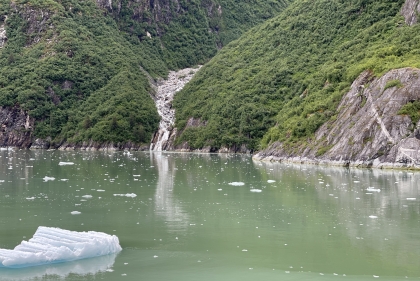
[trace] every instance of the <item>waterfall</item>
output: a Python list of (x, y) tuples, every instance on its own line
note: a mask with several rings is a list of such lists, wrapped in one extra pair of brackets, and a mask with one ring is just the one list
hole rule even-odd
[(156, 93), (155, 102), (158, 113), (161, 117), (158, 131), (155, 133), (151, 142), (150, 150), (155, 151), (164, 151), (170, 149), (171, 146), (176, 134), (176, 129), (173, 128), (175, 121), (175, 111), (172, 107), (172, 103), (175, 93), (181, 90), (192, 78), (201, 67), (200, 65), (198, 68), (191, 68), (183, 69), (177, 72), (173, 71), (170, 72), (167, 79), (159, 82)]

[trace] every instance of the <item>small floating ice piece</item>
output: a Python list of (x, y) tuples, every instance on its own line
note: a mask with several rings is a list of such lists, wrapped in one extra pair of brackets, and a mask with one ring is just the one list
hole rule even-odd
[(0, 268), (4, 267), (13, 268), (19, 268), (49, 264), (72, 261), (106, 255), (116, 253), (122, 250), (117, 236), (94, 231), (84, 232), (79, 232), (40, 226), (32, 238), (27, 241), (22, 241), (20, 245), (16, 246), (13, 250), (0, 249)]
[(406, 200), (413, 201), (417, 200), (415, 199), (417, 198), (406, 198)]
[(137, 197), (137, 195), (133, 193), (130, 193), (126, 194), (114, 194), (112, 195), (116, 196), (125, 197), (123, 196), (127, 197), (131, 197), (132, 198)]
[(50, 177), (46, 176), (43, 178), (44, 182), (50, 181), (54, 181), (56, 179), (54, 177)]
[(133, 175), (133, 177), (140, 177), (142, 175)]
[(372, 215), (368, 217), (374, 219), (379, 218), (377, 216), (373, 215)]
[(61, 181), (69, 181), (69, 179), (61, 179)]
[(246, 184), (242, 182), (231, 182), (227, 184), (230, 184), (228, 185), (237, 186), (242, 186)]
[(369, 187), (365, 190), (372, 192), (380, 192), (381, 190), (380, 189), (376, 189), (373, 187)]
[(34, 197), (29, 197), (25, 199), (29, 200), (34, 200), (36, 198)]
[[(72, 211), (71, 214), (74, 215), (78, 215), (82, 213), (78, 211), (77, 211)], [(79, 205), (80, 205), (80, 204), (79, 203)]]
[(92, 198), (92, 195), (85, 195), (81, 196), (84, 198), (88, 198), (88, 199)]
[(74, 165), (74, 163), (72, 162), (59, 162), (60, 167), (61, 166), (70, 165)]
[(267, 183), (273, 183), (277, 181), (274, 180), (267, 180)]
[(250, 192), (253, 192), (258, 193), (262, 192), (262, 190), (258, 189), (251, 189)]
[(106, 191), (102, 189), (98, 189), (95, 191), (100, 192), (104, 192)]

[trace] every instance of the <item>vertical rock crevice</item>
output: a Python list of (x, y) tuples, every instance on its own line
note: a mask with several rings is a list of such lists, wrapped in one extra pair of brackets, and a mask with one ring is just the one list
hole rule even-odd
[(150, 150), (155, 151), (173, 150), (173, 145), (176, 135), (176, 128), (173, 127), (175, 122), (175, 109), (172, 108), (172, 102), (175, 94), (183, 88), (193, 77), (200, 67), (196, 68), (187, 68), (176, 72), (172, 70), (169, 74), (167, 79), (159, 81), (155, 97), (155, 103), (159, 114), (161, 118), (158, 131), (154, 135), (151, 141)]

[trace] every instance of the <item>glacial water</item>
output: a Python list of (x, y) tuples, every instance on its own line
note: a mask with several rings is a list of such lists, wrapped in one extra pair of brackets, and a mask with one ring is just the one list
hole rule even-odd
[(132, 152), (38, 151), (0, 150), (0, 249), (12, 249), (24, 240), (29, 240), (39, 226), (57, 227), (74, 231), (97, 231), (117, 235), (123, 250), (118, 254), (71, 262), (20, 269), (0, 269), (0, 280), (250, 280), (391, 280), (420, 279), (420, 172), (335, 168), (253, 162), (249, 156), (233, 155)]

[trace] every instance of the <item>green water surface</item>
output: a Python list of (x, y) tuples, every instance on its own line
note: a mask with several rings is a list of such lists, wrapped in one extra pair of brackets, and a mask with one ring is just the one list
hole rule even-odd
[[(92, 152), (82, 151), (4, 150), (0, 150), (0, 248), (12, 249), (22, 241), (32, 237), (38, 226), (48, 226), (77, 231), (98, 231), (118, 235), (123, 251), (115, 255), (60, 264), (22, 269), (0, 269), (0, 280), (257, 280), (387, 280), (420, 279), (420, 173), (405, 171), (391, 171), (339, 168), (254, 162), (250, 156), (232, 155), (135, 152)], [(75, 165), (59, 165), (60, 162), (73, 162)], [(134, 193), (136, 197), (114, 196)], [(44, 177), (54, 177), (54, 180), (45, 181)], [(79, 211), (80, 215), (71, 215), (72, 211)]]

